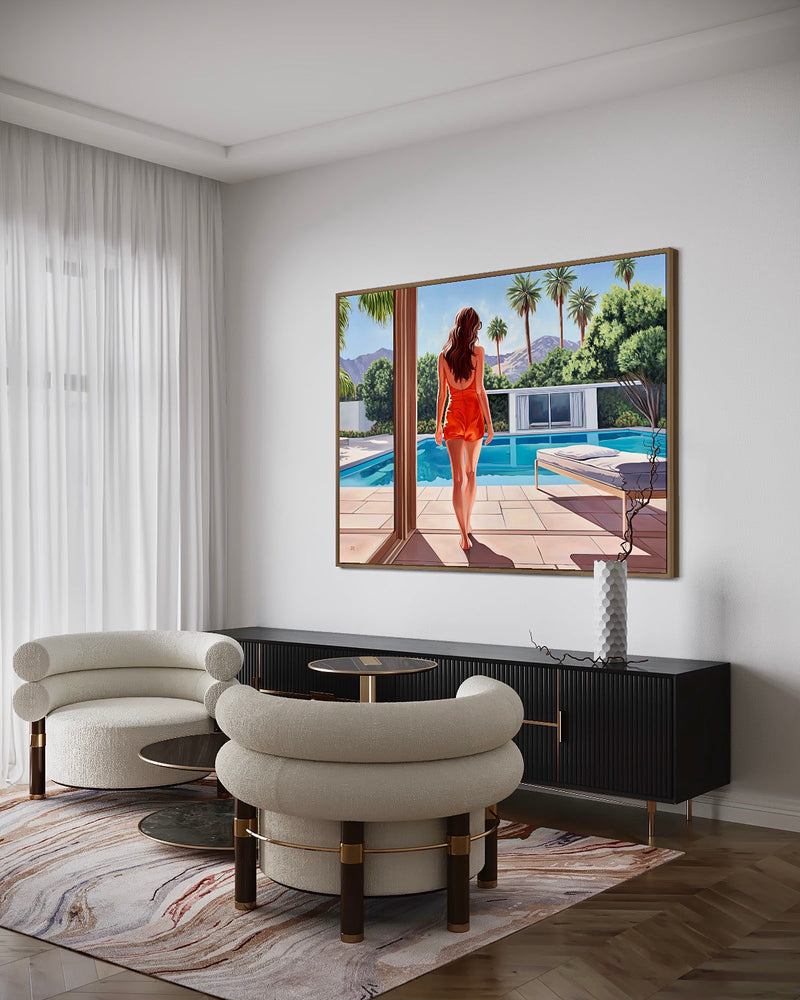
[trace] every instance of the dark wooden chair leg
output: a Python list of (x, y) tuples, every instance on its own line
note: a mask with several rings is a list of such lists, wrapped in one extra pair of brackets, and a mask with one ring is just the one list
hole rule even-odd
[(31, 723), (30, 746), (30, 784), (29, 791), (31, 799), (43, 799), (45, 795), (45, 745), (46, 741), (45, 730), (45, 718)]
[(465, 932), (469, 930), (469, 872), (470, 850), (470, 817), (468, 812), (447, 818), (447, 930), (454, 932)]
[(341, 941), (347, 943), (356, 943), (364, 940), (364, 826), (363, 822), (342, 821), (341, 826), (340, 861), (341, 887)]
[(238, 799), (234, 799), (234, 849), (235, 871), (235, 907), (239, 910), (250, 910), (256, 908), (257, 841), (246, 831), (256, 829), (257, 815), (255, 807)]
[(477, 877), (477, 886), (483, 888), (495, 888), (497, 884), (497, 838), (498, 806), (494, 805), (486, 808), (485, 813), (485, 830), (488, 831), (484, 839), (485, 851), (484, 865)]

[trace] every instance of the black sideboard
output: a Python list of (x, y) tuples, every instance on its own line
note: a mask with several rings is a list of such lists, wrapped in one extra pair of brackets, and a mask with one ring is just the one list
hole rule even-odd
[(638, 662), (622, 668), (601, 668), (569, 663), (559, 664), (532, 648), (444, 642), (252, 627), (220, 631), (237, 639), (246, 651), (240, 680), (274, 692), (321, 693), (358, 700), (358, 677), (314, 673), (306, 667), (310, 661), (337, 655), (378, 654), (414, 655), (437, 660), (439, 668), (423, 673), (378, 678), (378, 701), (410, 701), (453, 697), (462, 681), (475, 673), (502, 679), (519, 693), (525, 710), (525, 722), (516, 740), (524, 756), (524, 783), (647, 800), (654, 813), (655, 802), (680, 803), (730, 782), (730, 665), (723, 662), (634, 657)]

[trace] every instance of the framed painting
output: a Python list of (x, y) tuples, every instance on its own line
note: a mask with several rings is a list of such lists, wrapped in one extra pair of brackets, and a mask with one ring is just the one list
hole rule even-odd
[(337, 566), (374, 566), (468, 571), (590, 573), (596, 560), (627, 554), (629, 574), (660, 577), (677, 576), (677, 250), (668, 248), (395, 286), (342, 292), (336, 296), (337, 358)]

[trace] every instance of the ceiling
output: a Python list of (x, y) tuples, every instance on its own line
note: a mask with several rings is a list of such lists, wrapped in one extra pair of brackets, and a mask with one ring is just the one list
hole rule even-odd
[(229, 181), (243, 180), (656, 89), (800, 56), (800, 4), (779, 0), (571, 0), (567, 3), (521, 0), (265, 0), (0, 0), (0, 119)]

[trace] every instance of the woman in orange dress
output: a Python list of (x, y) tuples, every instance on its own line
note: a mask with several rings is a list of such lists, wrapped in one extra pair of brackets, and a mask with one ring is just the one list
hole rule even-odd
[[(476, 471), (484, 434), (487, 445), (493, 438), (492, 418), (483, 379), (485, 350), (477, 344), (478, 333), (482, 325), (478, 315), (470, 306), (458, 311), (446, 345), (438, 359), (438, 390), (435, 441), (441, 446), (443, 438), (447, 447), (451, 464), (453, 484), (452, 503), (461, 534), (460, 547), (465, 551), (470, 548), (470, 522), (476, 494)], [(450, 398), (442, 428), (442, 419), (445, 408), (445, 400), (448, 393)]]

